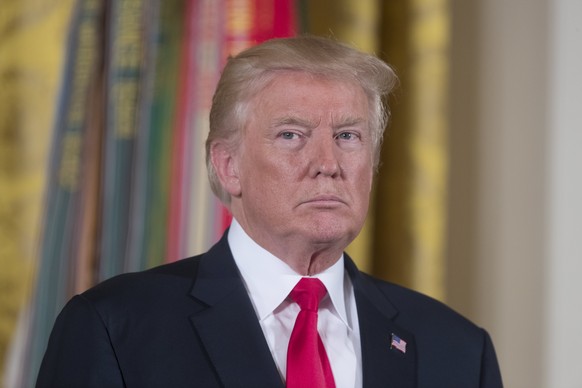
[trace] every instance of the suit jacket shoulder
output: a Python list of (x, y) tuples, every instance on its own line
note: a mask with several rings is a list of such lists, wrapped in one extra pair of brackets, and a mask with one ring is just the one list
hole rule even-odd
[(373, 283), (398, 311), (398, 320), (418, 330), (422, 330), (448, 331), (447, 328), (454, 328), (456, 332), (460, 331), (459, 335), (478, 336), (482, 335), (482, 329), (477, 326), (472, 322), (445, 304), (433, 298), (421, 293), (393, 283), (381, 280), (365, 274), (362, 274)]
[(142, 272), (128, 273), (119, 275), (104, 281), (80, 295), (89, 300), (101, 309), (110, 306), (115, 309), (130, 303), (131, 308), (125, 309), (127, 313), (155, 308), (151, 304), (158, 300), (163, 301), (168, 297), (174, 298), (178, 296), (187, 297), (192, 288), (193, 280), (196, 276), (202, 255), (201, 255), (162, 265)]
[(282, 382), (263, 335), (255, 313), (224, 237), (220, 242), (204, 254), (146, 271), (121, 275), (105, 281), (71, 300), (59, 315), (53, 329), (37, 381), (37, 387), (72, 386), (95, 387), (188, 387), (192, 386), (219, 387), (282, 386)]
[[(358, 311), (361, 325), (369, 326), (365, 321), (366, 312), (374, 309), (365, 305), (369, 303), (383, 313), (387, 318), (385, 325), (390, 327), (390, 333), (385, 333), (383, 337), (391, 337), (393, 333), (407, 342), (407, 352), (414, 353), (416, 387), (503, 387), (493, 345), (487, 332), (439, 301), (417, 292), (355, 271), (348, 262), (347, 268), (352, 277), (358, 302)], [(363, 347), (368, 335), (362, 330)], [(381, 341), (380, 336), (375, 341)], [(360, 313), (361, 308), (365, 309)], [(363, 330), (373, 330), (369, 328)]]

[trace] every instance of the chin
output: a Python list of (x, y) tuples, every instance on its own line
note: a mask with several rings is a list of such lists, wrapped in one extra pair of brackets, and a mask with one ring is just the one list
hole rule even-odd
[(342, 249), (346, 246), (356, 237), (357, 233), (354, 228), (345, 227), (337, 224), (329, 224), (321, 223), (312, 227), (308, 232), (313, 242), (317, 244), (341, 244), (345, 245)]

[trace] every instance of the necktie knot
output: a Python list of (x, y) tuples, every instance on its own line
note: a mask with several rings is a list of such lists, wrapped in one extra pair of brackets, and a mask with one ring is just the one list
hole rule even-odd
[(296, 285), (291, 292), (290, 297), (300, 306), (301, 310), (304, 310), (317, 312), (321, 299), (326, 295), (327, 291), (323, 283), (318, 278), (302, 278)]

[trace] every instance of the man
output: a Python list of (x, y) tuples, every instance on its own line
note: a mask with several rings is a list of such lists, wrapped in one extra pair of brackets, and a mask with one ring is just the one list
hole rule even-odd
[(38, 386), (129, 387), (387, 387), (502, 387), (493, 346), (486, 332), (432, 299), (360, 273), (343, 250), (359, 233), (366, 215), (374, 171), (377, 166), (382, 135), (387, 119), (382, 97), (392, 89), (396, 78), (389, 66), (374, 57), (324, 38), (303, 37), (268, 41), (228, 60), (213, 100), (207, 144), (207, 164), (212, 188), (234, 215), (232, 226), (218, 243), (205, 254), (137, 274), (120, 275), (72, 299), (57, 319), (38, 379)]

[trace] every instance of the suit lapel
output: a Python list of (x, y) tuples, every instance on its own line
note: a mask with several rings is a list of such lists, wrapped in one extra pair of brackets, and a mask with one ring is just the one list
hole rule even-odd
[[(360, 330), (363, 376), (363, 386), (392, 386), (406, 388), (416, 387), (416, 348), (414, 336), (403, 328), (395, 324), (394, 320), (398, 313), (396, 309), (387, 299), (370, 279), (361, 274), (350, 259), (346, 256), (346, 268), (351, 278), (355, 294)], [(393, 334), (406, 342), (406, 348), (404, 352), (391, 345)]]
[[(202, 343), (221, 381), (226, 387), (235, 386), (259, 386), (280, 387), (284, 386), (241, 278), (227, 243), (225, 235), (221, 241), (201, 258), (199, 269), (190, 295), (200, 303), (200, 307), (190, 318), (194, 328)], [(346, 268), (353, 284), (359, 320), (363, 371), (363, 386), (383, 386), (389, 385), (406, 388), (416, 388), (416, 348), (414, 336), (394, 322), (398, 312), (371, 280), (359, 272), (350, 258), (346, 256)], [(406, 352), (401, 351), (390, 345), (393, 333), (406, 342)]]
[(233, 259), (225, 237), (201, 258), (199, 270), (191, 293), (192, 297), (203, 303), (201, 309), (189, 318), (200, 338), (219, 377), (224, 386), (264, 386), (275, 387), (283, 385), (254, 310)]

